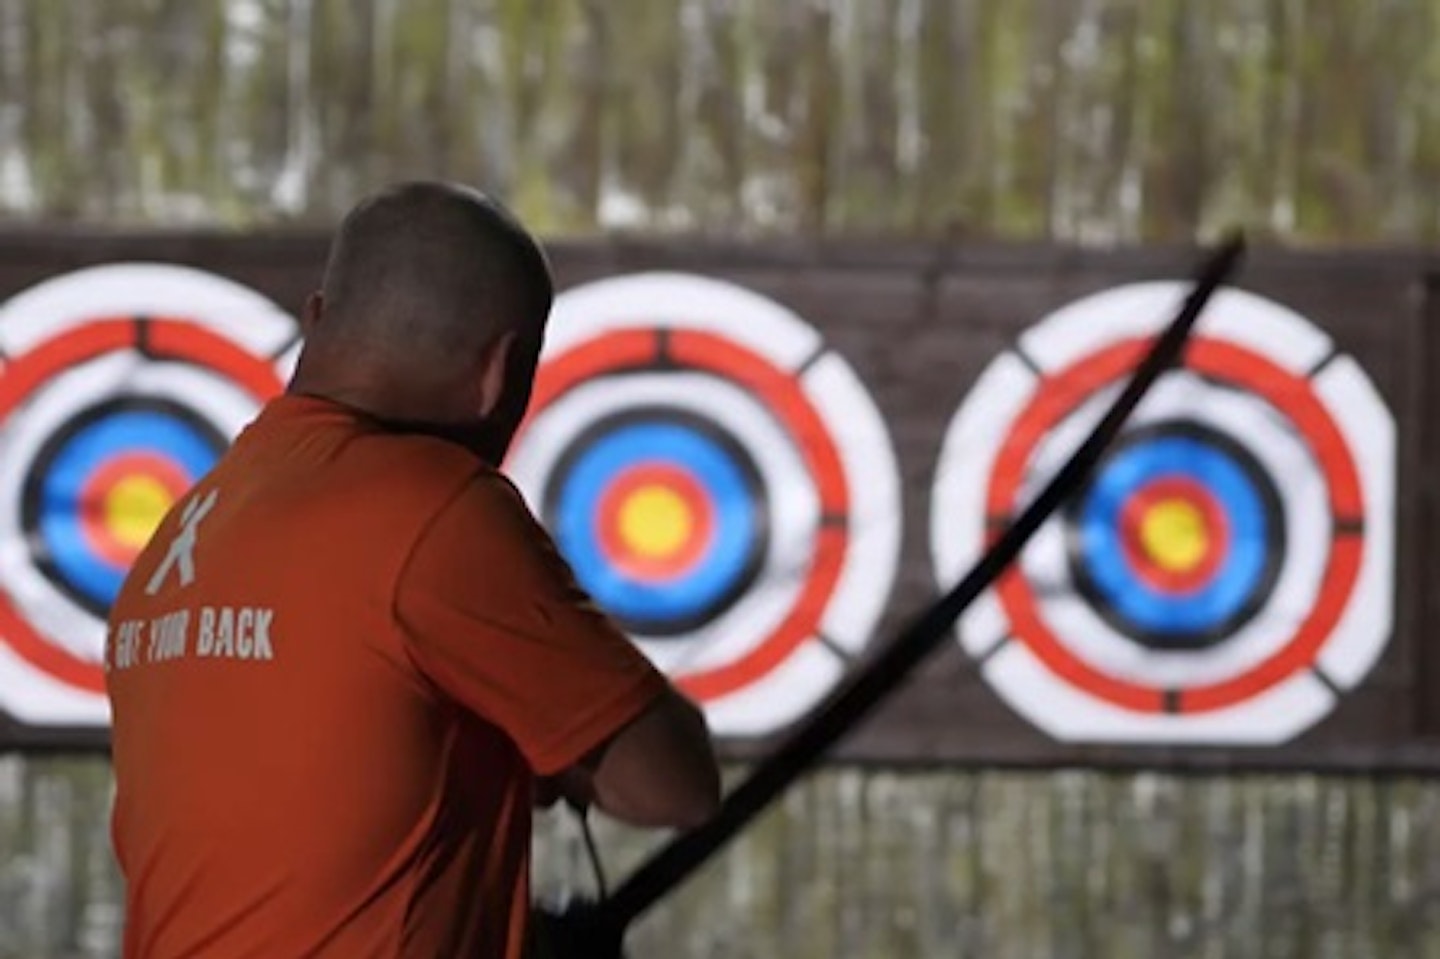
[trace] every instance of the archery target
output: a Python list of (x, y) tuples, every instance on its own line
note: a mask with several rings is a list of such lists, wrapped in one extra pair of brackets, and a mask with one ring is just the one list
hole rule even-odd
[(298, 328), (293, 319), (263, 297), (237, 284), (194, 269), (162, 264), (115, 264), (77, 271), (42, 283), (0, 305), (0, 709), (25, 722), (50, 725), (101, 725), (109, 720), (102, 665), (106, 615), (130, 565), (172, 503), (206, 473), (265, 400), (279, 392), (298, 352)]
[[(959, 623), (959, 638), (998, 694), (1027, 719), (1059, 740), (1273, 745), (1316, 723), (1367, 674), (1390, 640), (1393, 611), (1395, 429), (1392, 415), (1365, 373), (1308, 320), (1277, 303), (1233, 289), (1218, 292), (1197, 325), (1183, 365), (1159, 380), (1088, 481), (1036, 535), (1017, 562)], [(1147, 283), (1112, 289), (1073, 303), (1043, 319), (986, 369), (948, 427), (932, 491), (931, 544), (937, 574), (946, 586), (965, 573), (1001, 528), (1030, 502), (1094, 428), (1147, 348), (1189, 291), (1178, 283)]]
[(561, 294), (553, 312), (529, 415), (506, 466), (574, 569), (578, 581), (627, 631), (647, 655), (702, 704), (717, 734), (738, 736), (768, 733), (796, 719), (828, 692), (869, 639), (883, 608), (898, 565), (900, 495), (894, 454), (881, 417), (854, 372), (808, 323), (778, 304), (732, 284), (686, 274), (648, 273), (599, 281)]

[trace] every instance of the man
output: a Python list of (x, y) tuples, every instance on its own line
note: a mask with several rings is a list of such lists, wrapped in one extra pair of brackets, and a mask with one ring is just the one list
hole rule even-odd
[(689, 826), (709, 815), (718, 799), (718, 775), (703, 719), (589, 602), (515, 490), (497, 469), (527, 405), (553, 292), (548, 266), (538, 246), (505, 210), (476, 191), (417, 182), (384, 191), (349, 214), (335, 240), (321, 289), (305, 306), (305, 349), (287, 394), (268, 404), (213, 471), (175, 507), (135, 565), (112, 612), (105, 664), (114, 718), (114, 844), (127, 885), (125, 955), (147, 959), (174, 957), (518, 957), (525, 946), (532, 795), (540, 782), (636, 825)]

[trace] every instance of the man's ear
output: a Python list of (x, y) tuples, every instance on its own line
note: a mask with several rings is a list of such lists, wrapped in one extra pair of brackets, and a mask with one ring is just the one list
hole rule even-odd
[(510, 359), (516, 348), (517, 334), (512, 329), (497, 336), (486, 347), (481, 358), (479, 386), (479, 414), (481, 418), (489, 418), (500, 408), (506, 397)]
[(307, 339), (321, 323), (324, 310), (324, 301), (323, 294), (318, 290), (311, 293), (307, 298), (301, 315), (301, 327), (302, 333)]

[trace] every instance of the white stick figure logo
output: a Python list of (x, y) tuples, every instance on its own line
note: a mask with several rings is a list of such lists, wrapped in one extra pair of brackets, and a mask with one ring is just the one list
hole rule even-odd
[(193, 499), (186, 505), (181, 518), (181, 528), (174, 538), (164, 559), (156, 569), (146, 587), (146, 594), (153, 595), (158, 593), (172, 568), (178, 566), (181, 587), (190, 585), (195, 578), (194, 559), (194, 549), (196, 544), (199, 524), (215, 505), (218, 491), (213, 489), (202, 498)]

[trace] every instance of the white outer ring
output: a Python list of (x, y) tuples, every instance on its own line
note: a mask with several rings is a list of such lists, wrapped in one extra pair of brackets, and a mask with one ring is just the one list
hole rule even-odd
[(545, 359), (556, 357), (581, 344), (616, 331), (668, 328), (712, 333), (743, 346), (786, 372), (793, 372), (824, 347), (820, 334), (800, 317), (778, 303), (736, 284), (691, 274), (654, 271), (599, 280), (566, 291), (557, 297), (546, 329)]
[[(1018, 338), (1025, 362), (1012, 352), (1001, 355), (986, 368), (946, 430), (933, 486), (930, 531), (932, 556), (940, 582), (947, 586), (977, 558), (984, 548), (986, 494), (995, 459), (1012, 423), (1031, 400), (1041, 380), (1029, 367), (1054, 373), (1119, 340), (1159, 332), (1188, 291), (1185, 284), (1162, 282), (1119, 287), (1070, 303), (1049, 315)], [(962, 645), (974, 656), (990, 655), (981, 671), (997, 693), (1036, 726), (1063, 741), (1200, 743), (1257, 745), (1283, 742), (1313, 725), (1334, 707), (1337, 698), (1312, 671), (1297, 674), (1247, 701), (1211, 712), (1170, 715), (1131, 712), (1076, 688), (1049, 671), (1021, 641), (995, 645), (1008, 634), (1009, 623), (992, 589), (983, 595), (957, 629)], [(1348, 356), (1331, 359), (1312, 381), (1316, 395), (1344, 437), (1360, 473), (1365, 525), (1364, 558), (1351, 601), (1316, 660), (1328, 679), (1343, 689), (1358, 684), (1383, 652), (1393, 629), (1395, 430), (1393, 417), (1365, 373)], [(1316, 368), (1334, 350), (1330, 338), (1300, 315), (1276, 303), (1240, 290), (1220, 290), (1197, 324), (1197, 335), (1234, 342), (1301, 376)], [(1198, 685), (1193, 671), (1178, 684), (1179, 666), (1166, 677), (1144, 676), (1155, 685)], [(1080, 440), (1052, 438), (1056, 458)], [(1137, 421), (1154, 418), (1148, 398), (1137, 413)], [(1107, 671), (1118, 672), (1124, 664), (1105, 662)], [(1131, 669), (1155, 668), (1130, 659)], [(1249, 626), (1258, 632), (1263, 611)], [(1029, 485), (1045, 474), (1035, 469)], [(1165, 380), (1153, 395), (1164, 397)]]
[[(858, 652), (871, 640), (898, 571), (901, 530), (901, 494), (896, 456), (882, 417), (853, 369), (835, 352), (826, 352), (823, 338), (810, 324), (780, 304), (738, 285), (696, 275), (668, 272), (650, 272), (601, 280), (567, 291), (558, 297), (551, 317), (543, 360), (551, 363), (570, 350), (607, 334), (627, 330), (677, 329), (709, 332), (741, 345), (785, 372), (799, 375), (799, 385), (833, 439), (841, 463), (849, 499), (847, 548), (839, 577), (819, 627), (834, 649), (814, 640), (803, 644), (787, 661), (753, 684), (703, 703), (713, 729), (721, 735), (742, 736), (769, 733), (800, 717), (824, 696), (845, 671), (839, 651)], [(718, 653), (753, 649), (769, 633), (758, 631), (764, 621), (730, 622), (728, 617), (707, 626), (707, 631), (735, 631), (712, 647)], [(513, 455), (517, 463), (529, 455), (524, 449), (549, 411), (539, 411)], [(805, 470), (805, 491), (788, 495), (817, 497)], [(800, 576), (792, 570), (787, 587), (798, 591)], [(705, 415), (720, 416), (712, 406)], [(787, 438), (792, 447), (800, 438)]]
[(184, 266), (158, 263), (120, 263), (82, 269), (43, 281), (0, 304), (0, 351), (15, 358), (68, 330), (91, 323), (99, 317), (154, 315), (196, 320), (204, 328), (226, 338), (253, 355), (270, 358), (298, 336), (296, 320), (258, 292), (221, 276)]

